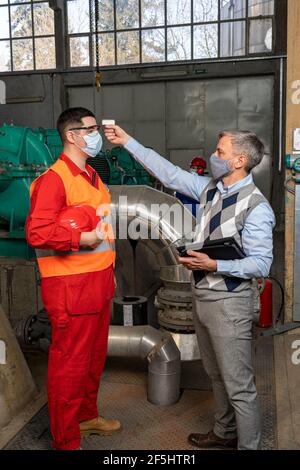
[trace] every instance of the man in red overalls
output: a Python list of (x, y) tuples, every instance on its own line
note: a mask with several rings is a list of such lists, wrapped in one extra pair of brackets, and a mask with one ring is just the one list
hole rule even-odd
[[(94, 115), (85, 108), (70, 108), (63, 112), (58, 119), (57, 127), (63, 142), (64, 148), (60, 158), (43, 174), (31, 184), (31, 207), (26, 223), (26, 235), (28, 243), (36, 249), (38, 262), (42, 280), (41, 286), (42, 298), (52, 326), (52, 341), (49, 353), (48, 372), (48, 399), (50, 423), (53, 440), (53, 448), (71, 450), (80, 448), (80, 436), (93, 434), (109, 435), (120, 430), (122, 426), (118, 420), (107, 420), (98, 414), (97, 397), (100, 379), (106, 357), (110, 314), (110, 305), (115, 290), (114, 271), (115, 255), (112, 228), (110, 224), (110, 194), (96, 172), (86, 163), (87, 157), (95, 157), (101, 149), (102, 141)], [(96, 215), (96, 209), (101, 209), (102, 219), (102, 226), (106, 235), (100, 236), (94, 225), (86, 229), (76, 222), (76, 215), (69, 225), (61, 216), (62, 212), (67, 218), (68, 208), (79, 213), (87, 208)]]

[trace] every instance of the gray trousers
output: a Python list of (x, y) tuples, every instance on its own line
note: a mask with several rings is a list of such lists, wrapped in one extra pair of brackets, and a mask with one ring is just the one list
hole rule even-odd
[(261, 436), (261, 420), (260, 409), (254, 379), (252, 363), (252, 324), (254, 312), (252, 290), (244, 291), (244, 297), (227, 297), (214, 301), (202, 301), (200, 295), (194, 295), (194, 319), (200, 352), (204, 367), (212, 382), (213, 391), (216, 405), (214, 432), (220, 437), (230, 439), (238, 436), (238, 449), (253, 450), (258, 448)]

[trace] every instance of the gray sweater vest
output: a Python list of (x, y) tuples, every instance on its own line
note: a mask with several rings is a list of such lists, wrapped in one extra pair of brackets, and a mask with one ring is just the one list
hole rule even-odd
[[(211, 240), (215, 240), (233, 236), (242, 249), (242, 233), (246, 218), (255, 207), (263, 202), (267, 202), (266, 199), (255, 185), (251, 183), (243, 187), (222, 199), (220, 191), (218, 190), (214, 181), (211, 181), (200, 196), (200, 209), (199, 213), (201, 218), (198, 224), (195, 236), (195, 241), (202, 243)], [(237, 292), (249, 287), (251, 281), (239, 278), (201, 271), (196, 271), (194, 274), (195, 286), (197, 290), (201, 289), (225, 292)]]

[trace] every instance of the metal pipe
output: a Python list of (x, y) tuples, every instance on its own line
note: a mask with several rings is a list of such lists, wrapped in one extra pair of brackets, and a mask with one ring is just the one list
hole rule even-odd
[[(148, 401), (156, 405), (170, 405), (178, 401), (180, 392), (180, 375), (181, 371), (180, 352), (170, 334), (166, 332), (162, 332), (148, 325), (127, 327), (111, 325), (109, 330), (108, 347), (108, 356), (115, 357), (135, 357), (148, 360), (148, 373), (147, 396)], [(39, 323), (37, 316), (31, 316), (24, 322), (20, 322), (15, 328), (15, 332), (19, 340), (23, 344), (37, 344), (43, 351), (48, 352), (51, 342), (51, 326), (48, 320)]]
[(153, 252), (156, 256), (158, 264), (162, 267), (167, 266), (178, 266), (175, 249), (172, 244), (186, 234), (193, 230), (196, 222), (190, 211), (175, 197), (147, 186), (130, 186), (110, 185), (110, 191), (112, 200), (111, 205), (112, 216), (116, 218), (116, 238), (130, 238), (127, 230), (133, 220), (138, 222), (141, 228), (139, 233), (148, 233), (147, 237), (138, 239), (140, 242), (146, 244)]
[(175, 404), (178, 401), (180, 392), (180, 374), (181, 368), (180, 353), (171, 335), (162, 332), (148, 325), (142, 326), (125, 327), (121, 326), (110, 326), (109, 332), (108, 349), (108, 356), (125, 357), (139, 357), (142, 359), (147, 359), (149, 363), (148, 373), (147, 398), (149, 402), (159, 406)]
[(279, 103), (279, 148), (278, 165), (278, 169), (280, 173), (282, 170), (282, 165), (283, 143), (283, 97), (284, 75), (284, 60), (282, 57), (280, 60), (280, 82)]

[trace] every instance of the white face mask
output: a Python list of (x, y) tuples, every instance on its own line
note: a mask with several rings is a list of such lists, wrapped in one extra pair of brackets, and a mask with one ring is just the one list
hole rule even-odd
[(91, 157), (96, 157), (96, 155), (100, 152), (103, 143), (102, 138), (98, 131), (94, 131), (96, 132), (82, 136), (87, 146), (83, 148), (79, 146), (79, 145), (75, 143), (76, 146), (85, 153)]
[(198, 170), (194, 168), (190, 168), (190, 173), (198, 174), (197, 171)]

